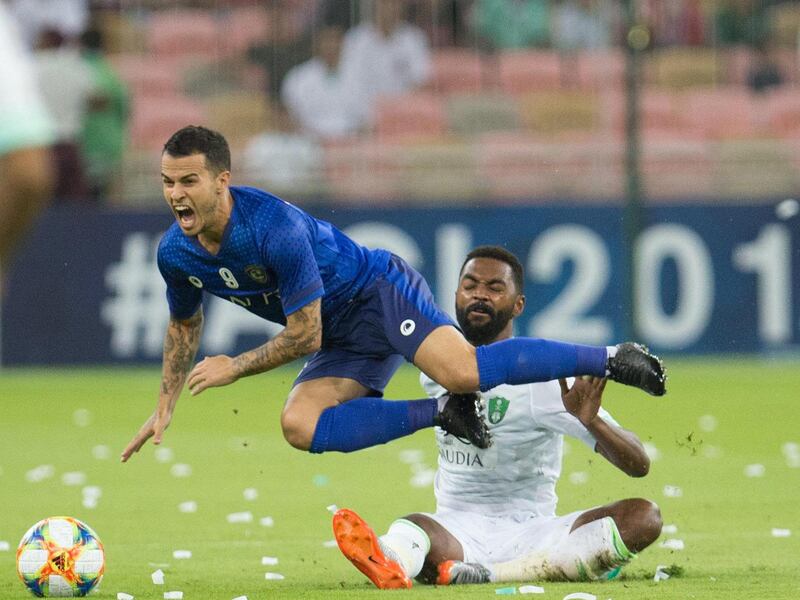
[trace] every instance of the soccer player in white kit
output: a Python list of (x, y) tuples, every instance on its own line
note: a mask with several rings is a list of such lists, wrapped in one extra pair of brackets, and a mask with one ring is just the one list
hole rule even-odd
[[(613, 578), (622, 566), (659, 537), (662, 524), (659, 508), (647, 499), (630, 498), (557, 517), (555, 486), (561, 472), (563, 435), (568, 435), (582, 441), (628, 475), (641, 478), (649, 472), (649, 459), (637, 435), (622, 428), (600, 404), (606, 379), (593, 379), (498, 386), (482, 394), (493, 444), (483, 450), (436, 429), (439, 456), (435, 487), (437, 510), (432, 514), (411, 514), (392, 523), (387, 533), (379, 538), (362, 518), (347, 508), (334, 514), (333, 526), (338, 545), (347, 558), (380, 588), (409, 588), (413, 577), (424, 583), (450, 584), (530, 580), (593, 580)], [(456, 298), (457, 319), (468, 340), (476, 346), (506, 339), (512, 336), (513, 319), (524, 311), (523, 268), (516, 257), (501, 247), (483, 245), (469, 253), (462, 267)], [(431, 397), (442, 396), (446, 391), (422, 374), (423, 385)]]

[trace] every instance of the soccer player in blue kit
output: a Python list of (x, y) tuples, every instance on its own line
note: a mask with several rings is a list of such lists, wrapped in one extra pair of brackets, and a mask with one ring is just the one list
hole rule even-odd
[[(161, 166), (164, 197), (176, 220), (163, 237), (158, 250), (158, 266), (166, 282), (170, 316), (164, 343), (162, 377), (157, 407), (120, 455), (124, 463), (150, 439), (160, 444), (185, 382), (193, 395), (282, 365), (311, 354), (289, 393), (280, 419), (284, 436), (292, 446), (315, 453), (330, 451), (348, 452), (384, 443), (434, 425), (483, 449), (491, 443), (476, 391), (490, 389), (502, 383), (517, 384), (581, 375), (604, 377), (663, 396), (666, 378), (661, 361), (636, 343), (608, 347), (593, 347), (522, 337), (476, 348), (468, 342), (449, 316), (436, 306), (426, 281), (405, 262), (386, 250), (363, 248), (333, 226), (276, 197), (255, 188), (230, 186), (230, 150), (223, 135), (203, 127), (188, 126), (174, 133), (163, 148)], [(235, 303), (266, 319), (286, 326), (265, 344), (236, 356), (208, 356), (192, 367), (199, 344), (203, 321), (202, 296), (204, 291)], [(382, 399), (383, 389), (404, 358), (450, 392), (437, 399), (390, 401)]]

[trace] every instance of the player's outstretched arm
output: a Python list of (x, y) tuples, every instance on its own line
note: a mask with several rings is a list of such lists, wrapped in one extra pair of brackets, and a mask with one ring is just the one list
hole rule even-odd
[(122, 453), (121, 459), (124, 463), (152, 437), (154, 444), (160, 444), (164, 432), (170, 422), (177, 401), (199, 346), (203, 320), (202, 306), (194, 316), (186, 320), (170, 319), (165, 336), (163, 352), (162, 377), (158, 404), (155, 411), (147, 420)]
[(606, 380), (605, 378), (588, 378), (586, 379), (576, 379), (570, 389), (564, 379), (559, 379), (562, 393), (562, 400), (567, 411), (579, 419), (596, 440), (596, 450), (610, 462), (627, 474), (633, 477), (644, 477), (649, 471), (650, 461), (638, 436), (632, 432), (607, 422), (598, 415)]
[(208, 388), (227, 385), (243, 377), (267, 371), (317, 351), (322, 343), (321, 299), (316, 299), (287, 317), (287, 325), (278, 335), (263, 345), (234, 357), (219, 355), (206, 358), (197, 364), (189, 375), (188, 386), (193, 396)]

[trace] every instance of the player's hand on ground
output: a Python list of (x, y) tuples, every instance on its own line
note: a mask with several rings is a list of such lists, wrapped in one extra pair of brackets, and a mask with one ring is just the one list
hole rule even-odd
[(157, 445), (161, 443), (163, 435), (171, 420), (171, 413), (165, 412), (160, 414), (158, 411), (151, 415), (123, 451), (121, 455), (121, 462), (127, 462), (134, 453), (138, 452), (148, 439), (153, 438), (153, 443)]
[(198, 363), (193, 369), (188, 376), (187, 383), (189, 390), (192, 395), (197, 395), (207, 388), (227, 385), (236, 381), (239, 377), (233, 358), (225, 355), (216, 355), (218, 356), (207, 357)]
[(585, 379), (576, 378), (571, 388), (569, 388), (565, 379), (559, 379), (563, 404), (568, 412), (578, 418), (584, 426), (588, 426), (597, 415), (601, 404), (602, 395), (607, 379), (603, 378), (590, 377)]

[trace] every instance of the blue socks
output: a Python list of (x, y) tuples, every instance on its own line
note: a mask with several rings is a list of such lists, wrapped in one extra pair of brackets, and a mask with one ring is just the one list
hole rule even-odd
[(384, 443), (410, 434), (420, 429), (433, 426), (435, 417), (438, 413), (438, 399), (390, 401), (372, 397), (365, 397), (351, 400), (324, 410), (319, 417), (310, 449), (311, 454), (329, 451), (350, 452)]
[(488, 345), (477, 347), (477, 359), (481, 391), (486, 391), (504, 383), (514, 385), (527, 383), (548, 381), (564, 377), (591, 375), (602, 377), (606, 375), (607, 350), (603, 347), (583, 346), (541, 339), (520, 337), (508, 339)]

